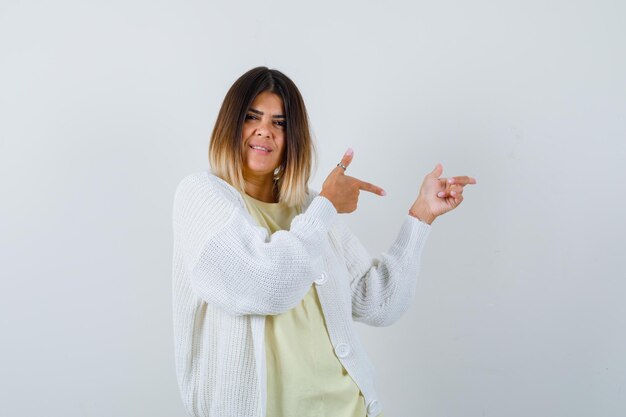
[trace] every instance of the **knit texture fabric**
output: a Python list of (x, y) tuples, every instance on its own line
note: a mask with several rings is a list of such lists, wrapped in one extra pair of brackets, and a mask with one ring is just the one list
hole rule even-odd
[(264, 316), (286, 312), (298, 304), (315, 280), (325, 281), (317, 289), (331, 341), (342, 364), (360, 388), (367, 405), (368, 417), (380, 413), (382, 406), (374, 388), (374, 370), (355, 330), (353, 320), (376, 326), (386, 326), (396, 321), (408, 308), (414, 297), (421, 254), (431, 227), (407, 214), (396, 239), (389, 250), (374, 259), (341, 220), (331, 202), (311, 191), (300, 215), (294, 217), (289, 231), (281, 230), (271, 235), (251, 217), (239, 192), (227, 183), (206, 170), (184, 177), (176, 190), (173, 208), (174, 247), (173, 252), (173, 309), (176, 371), (184, 406), (191, 417), (264, 417), (266, 394), (264, 331)]
[[(284, 313), (265, 316), (266, 381), (267, 385), (266, 417), (296, 416), (301, 417), (366, 417), (366, 412), (364, 399), (358, 386), (347, 372), (338, 358), (329, 336), (317, 290), (321, 286), (325, 285), (325, 281), (316, 280), (305, 296), (296, 307)], [(293, 218), (299, 214), (299, 207), (290, 207), (284, 203), (269, 203), (257, 200), (244, 193), (240, 193), (251, 216), (271, 234), (279, 230), (289, 230)]]

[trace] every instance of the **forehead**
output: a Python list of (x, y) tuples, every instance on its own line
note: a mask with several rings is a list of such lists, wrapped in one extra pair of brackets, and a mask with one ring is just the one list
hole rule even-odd
[(272, 114), (282, 114), (284, 110), (283, 102), (280, 96), (274, 93), (265, 91), (257, 95), (253, 101), (251, 107), (264, 112), (268, 112)]

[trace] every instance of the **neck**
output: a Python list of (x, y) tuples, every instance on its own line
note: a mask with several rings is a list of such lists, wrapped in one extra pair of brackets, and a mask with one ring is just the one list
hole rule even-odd
[(245, 189), (245, 193), (254, 199), (269, 203), (274, 203), (278, 202), (278, 197), (275, 193), (274, 186), (273, 175), (264, 176), (244, 175)]

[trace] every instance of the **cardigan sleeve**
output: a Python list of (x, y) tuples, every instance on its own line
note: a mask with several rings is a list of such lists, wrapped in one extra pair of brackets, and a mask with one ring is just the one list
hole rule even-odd
[(315, 197), (306, 211), (294, 218), (289, 231), (278, 231), (270, 236), (265, 228), (256, 225), (244, 215), (245, 208), (240, 206), (204, 176), (192, 175), (182, 180), (175, 193), (173, 211), (174, 241), (175, 249), (182, 253), (183, 265), (189, 275), (192, 289), (203, 300), (219, 307), (232, 315), (257, 314), (264, 315), (281, 313), (295, 307), (304, 296), (323, 267), (322, 255), (327, 233), (338, 214), (329, 199), (319, 196)]
[(336, 226), (340, 232), (345, 262), (350, 275), (350, 282), (353, 319), (373, 326), (387, 326), (397, 321), (406, 311), (414, 298), (419, 270), (422, 252), (430, 230), (431, 226), (411, 216), (407, 215), (394, 242), (389, 249), (375, 258), (371, 257), (364, 246), (345, 224), (338, 222)]

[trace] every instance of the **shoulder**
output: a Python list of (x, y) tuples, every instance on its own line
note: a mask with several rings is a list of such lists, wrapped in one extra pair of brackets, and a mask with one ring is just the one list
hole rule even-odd
[(206, 170), (186, 175), (178, 184), (173, 201), (173, 218), (175, 223), (192, 224), (197, 225), (202, 224), (208, 228), (216, 228), (230, 219), (234, 215), (243, 213), (245, 205), (239, 192), (233, 186)]
[(182, 198), (196, 197), (202, 198), (210, 197), (220, 199), (224, 199), (234, 204), (243, 205), (243, 201), (239, 192), (231, 185), (227, 182), (213, 174), (210, 170), (205, 170), (189, 174), (181, 179), (177, 187), (175, 195), (175, 200)]

